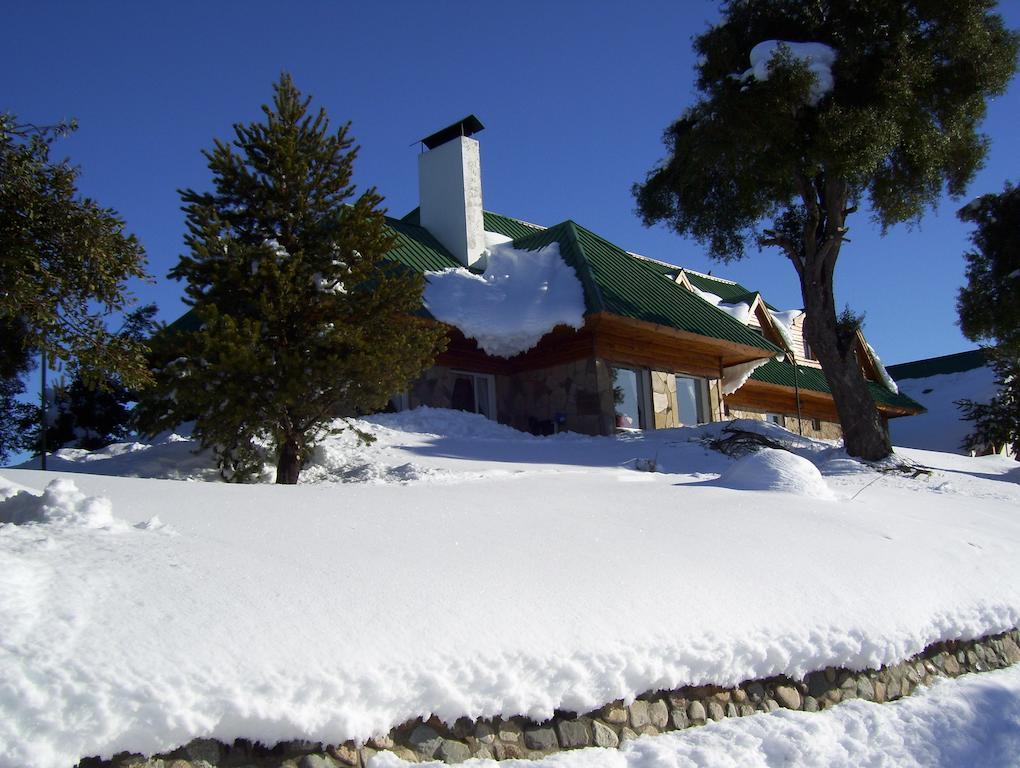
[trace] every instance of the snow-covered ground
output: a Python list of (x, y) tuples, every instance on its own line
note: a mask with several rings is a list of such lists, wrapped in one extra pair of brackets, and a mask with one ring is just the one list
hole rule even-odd
[(954, 402), (965, 399), (988, 403), (997, 391), (994, 372), (988, 365), (965, 371), (922, 378), (903, 379), (898, 383), (900, 390), (925, 407), (928, 412), (905, 418), (899, 418), (890, 420), (890, 432), (895, 445), (927, 448), (931, 450), (961, 453), (963, 440), (972, 430), (973, 424), (963, 419)]
[[(762, 454), (734, 461), (703, 445), (723, 424), (601, 439), (574, 435), (534, 438), (469, 414), (422, 409), (360, 422), (378, 440), (361, 447), (349, 432), (319, 448), (299, 487), (185, 481), (213, 479), (212, 462), (183, 437), (50, 457), (51, 472), (0, 469), (0, 568), (0, 766), (67, 766), (83, 755), (161, 751), (199, 736), (263, 740), (367, 738), (415, 716), (551, 715), (554, 709), (581, 711), (647, 690), (710, 682), (723, 684), (783, 673), (795, 676), (826, 666), (872, 667), (906, 658), (934, 641), (1000, 632), (1020, 622), (1020, 464), (904, 449), (901, 457), (935, 470), (918, 478), (875, 472), (829, 444), (797, 437), (771, 424), (743, 423), (790, 444), (797, 455)], [(654, 461), (658, 472), (637, 471)]]

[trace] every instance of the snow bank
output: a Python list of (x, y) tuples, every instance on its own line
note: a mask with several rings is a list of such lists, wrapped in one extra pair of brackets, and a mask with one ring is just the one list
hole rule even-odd
[(475, 339), (486, 353), (502, 357), (511, 357), (535, 346), (542, 337), (559, 324), (579, 329), (583, 327), (585, 306), (582, 287), (573, 269), (561, 259), (558, 242), (533, 251), (516, 249), (509, 243), (499, 243), (490, 238), (485, 272), (480, 275), (463, 268), (426, 273), (425, 306), (436, 319), (456, 327), (468, 337)]
[(835, 496), (826, 484), (820, 472), (812, 462), (785, 450), (766, 448), (740, 459), (722, 473), (717, 483), (725, 487), (744, 490), (767, 490), (785, 492), (818, 499), (834, 500)]
[(827, 45), (815, 42), (798, 42), (774, 40), (766, 40), (754, 46), (749, 56), (751, 67), (741, 77), (745, 80), (752, 77), (760, 81), (768, 80), (771, 74), (773, 59), (783, 51), (787, 51), (793, 60), (803, 62), (814, 76), (809, 95), (809, 103), (816, 106), (821, 98), (835, 87), (832, 66), (836, 63), (837, 55), (834, 49)]
[(52, 524), (90, 528), (123, 528), (123, 523), (114, 519), (110, 499), (99, 497), (88, 497), (78, 489), (74, 480), (59, 478), (49, 483), (44, 492), (40, 495), (24, 490), (8, 496), (0, 504), (0, 523), (23, 525), (30, 523)]
[[(737, 422), (782, 441), (818, 467), (837, 501), (824, 503), (812, 495), (719, 487), (735, 462), (699, 441), (722, 432), (725, 423), (601, 439), (570, 434), (536, 439), (470, 414), (424, 410), (357, 421), (378, 440), (358, 450), (336, 438), (327, 449), (392, 470), (382, 482), (312, 483), (291, 487), (139, 479), (83, 474), (47, 490), (59, 517), (109, 520), (88, 497), (108, 498), (129, 533), (110, 537), (105, 528), (44, 523), (0, 527), (0, 766), (66, 768), (84, 755), (163, 751), (202, 735), (222, 739), (342, 741), (368, 738), (416, 716), (469, 717), (522, 714), (541, 721), (558, 709), (580, 712), (650, 690), (804, 673), (829, 666), (876, 667), (909, 657), (935, 641), (997, 633), (1020, 623), (1020, 486), (1006, 464), (957, 456), (929, 478), (878, 474), (868, 465), (839, 458), (839, 448), (760, 422)], [(2, 469), (0, 476), (37, 494), (0, 502), (6, 518), (23, 503), (37, 519), (53, 472)], [(766, 468), (804, 492), (809, 472), (785, 455), (778, 465), (748, 472), (759, 488)], [(75, 465), (92, 470), (153, 455), (149, 448)], [(659, 472), (635, 472), (633, 458), (656, 458)], [(822, 553), (807, 572), (803, 553)]]

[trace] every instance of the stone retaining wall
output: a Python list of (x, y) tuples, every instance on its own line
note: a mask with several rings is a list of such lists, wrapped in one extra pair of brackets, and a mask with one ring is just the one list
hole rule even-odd
[(92, 758), (82, 760), (77, 768), (256, 768), (360, 768), (379, 750), (389, 750), (409, 761), (439, 760), (454, 764), (472, 757), (503, 759), (520, 758), (536, 759), (561, 750), (592, 746), (617, 747), (628, 739), (701, 725), (711, 721), (786, 708), (811, 712), (823, 710), (852, 698), (882, 703), (900, 698), (937, 678), (1002, 668), (1020, 662), (1020, 630), (1015, 630), (973, 641), (950, 641), (934, 644), (907, 661), (876, 670), (852, 671), (833, 667), (808, 674), (802, 681), (779, 677), (745, 682), (737, 687), (698, 686), (644, 694), (628, 706), (618, 700), (586, 714), (559, 712), (550, 720), (540, 724), (521, 717), (473, 721), (463, 717), (450, 727), (436, 719), (411, 721), (360, 746), (352, 742), (330, 746), (303, 741), (285, 742), (270, 748), (240, 740), (229, 746), (210, 739), (198, 739), (173, 752), (147, 759), (138, 755), (119, 755), (107, 762)]

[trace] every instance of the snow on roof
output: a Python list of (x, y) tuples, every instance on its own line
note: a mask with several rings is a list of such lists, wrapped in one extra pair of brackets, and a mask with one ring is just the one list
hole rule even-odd
[(768, 310), (770, 315), (774, 322), (774, 326), (782, 338), (784, 344), (787, 349), (792, 351), (793, 347), (792, 335), (791, 332), (793, 321), (798, 317), (805, 313), (800, 309), (790, 309), (792, 310), (778, 311)]
[(468, 337), (476, 340), (480, 348), (490, 355), (508, 358), (533, 348), (543, 336), (559, 324), (579, 329), (583, 327), (585, 307), (583, 289), (574, 270), (564, 262), (556, 242), (534, 251), (514, 248), (508, 237), (486, 232), (487, 256), (485, 273), (479, 275), (461, 267), (426, 273), (425, 306), (437, 320), (455, 326)]
[(836, 50), (827, 45), (815, 42), (798, 42), (775, 40), (766, 40), (754, 46), (749, 55), (751, 67), (740, 76), (743, 81), (752, 77), (759, 81), (769, 80), (773, 62), (778, 54), (787, 51), (793, 60), (805, 63), (814, 77), (808, 100), (811, 105), (816, 105), (825, 94), (831, 91), (834, 86), (834, 80), (831, 69), (837, 58)]
[(747, 325), (750, 318), (751, 306), (752, 302), (747, 302), (741, 301), (733, 303), (724, 302), (720, 296), (701, 290), (696, 287), (692, 286), (693, 291), (700, 297), (722, 311), (725, 312), (744, 325)]

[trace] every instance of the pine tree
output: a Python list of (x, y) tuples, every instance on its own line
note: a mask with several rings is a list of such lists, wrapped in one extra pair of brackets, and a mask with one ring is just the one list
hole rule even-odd
[[(742, 259), (748, 243), (779, 248), (795, 267), (806, 312), (805, 336), (825, 371), (850, 454), (871, 460), (886, 456), (892, 451), (856, 356), (856, 330), (838, 322), (832, 279), (848, 231), (847, 218), (866, 202), (881, 227), (917, 219), (938, 201), (943, 189), (960, 196), (984, 158), (988, 141), (977, 130), (989, 97), (1003, 92), (1016, 67), (1018, 36), (1006, 30), (991, 0), (731, 0), (724, 5), (721, 22), (695, 39), (700, 97), (664, 134), (669, 157), (634, 189), (644, 223), (661, 222), (708, 245), (714, 259)], [(772, 54), (749, 69), (753, 48), (768, 41), (788, 41), (770, 48)], [(807, 42), (824, 44), (809, 51), (798, 44)]]
[(1007, 445), (1020, 449), (1020, 188), (1007, 184), (1002, 194), (984, 194), (960, 210), (958, 218), (975, 226), (971, 238), (974, 248), (965, 254), (967, 265), (967, 283), (959, 292), (957, 306), (961, 329), (969, 339), (986, 344), (985, 350), (994, 371), (998, 392), (988, 404), (963, 399), (957, 403), (966, 418), (975, 424), (963, 447), (968, 450), (999, 449)]
[(333, 133), (324, 110), (313, 113), (287, 74), (274, 87), (273, 106), (264, 106), (262, 122), (235, 125), (232, 143), (218, 141), (206, 155), (213, 178), (214, 192), (182, 191), (190, 251), (169, 274), (187, 282), (186, 296), (202, 326), (197, 332), (162, 333), (156, 342), (156, 389), (141, 405), (142, 425), (151, 432), (194, 418), (194, 436), (214, 451), (225, 479), (244, 481), (261, 471), (264, 446), (276, 456), (277, 483), (295, 483), (316, 442), (343, 425), (335, 420), (379, 409), (431, 363), (444, 338), (442, 331), (414, 317), (420, 308), (423, 278), (384, 258), (392, 243), (374, 187), (356, 196), (351, 174), (357, 154), (347, 123)]
[(1020, 450), (1020, 359), (1015, 352), (1005, 347), (985, 348), (995, 374), (998, 391), (987, 404), (967, 399), (958, 401), (956, 405), (961, 409), (964, 418), (973, 422), (973, 428), (961, 447), (969, 451), (983, 452), (987, 450), (997, 453), (1007, 445), (1015, 451)]

